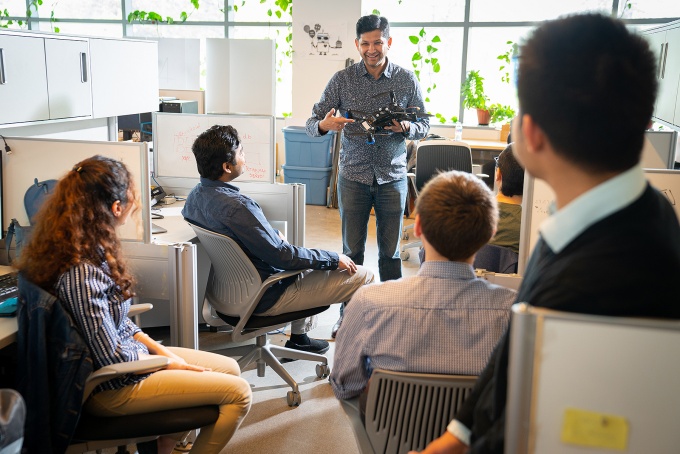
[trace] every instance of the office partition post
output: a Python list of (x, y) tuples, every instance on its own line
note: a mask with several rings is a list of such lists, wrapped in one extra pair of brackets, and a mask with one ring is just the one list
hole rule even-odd
[(169, 276), (174, 276), (170, 297), (170, 310), (171, 336), (170, 345), (194, 349), (198, 349), (199, 344), (198, 340), (197, 279), (196, 267), (197, 259), (196, 245), (189, 243), (180, 243), (168, 248), (168, 264)]

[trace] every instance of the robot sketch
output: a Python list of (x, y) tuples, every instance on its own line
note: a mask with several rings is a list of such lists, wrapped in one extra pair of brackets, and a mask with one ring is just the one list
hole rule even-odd
[(310, 37), (310, 55), (328, 55), (331, 49), (338, 49), (342, 48), (342, 43), (340, 39), (335, 42), (335, 46), (331, 46), (329, 33), (322, 32), (321, 25), (317, 23), (312, 27), (305, 25), (304, 30)]

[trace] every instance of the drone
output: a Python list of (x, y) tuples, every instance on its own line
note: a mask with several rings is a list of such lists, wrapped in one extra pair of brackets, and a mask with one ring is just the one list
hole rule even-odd
[(400, 122), (406, 120), (412, 122), (419, 121), (421, 118), (433, 116), (431, 114), (421, 113), (419, 107), (402, 107), (398, 105), (394, 91), (376, 94), (374, 98), (387, 94), (390, 96), (390, 102), (387, 106), (383, 107), (372, 113), (363, 112), (358, 110), (348, 109), (340, 112), (345, 118), (357, 120), (356, 127), (360, 131), (345, 131), (345, 135), (354, 136), (363, 135), (367, 137), (366, 144), (375, 144), (375, 135), (390, 135), (394, 132), (383, 128), (393, 125), (393, 120)]

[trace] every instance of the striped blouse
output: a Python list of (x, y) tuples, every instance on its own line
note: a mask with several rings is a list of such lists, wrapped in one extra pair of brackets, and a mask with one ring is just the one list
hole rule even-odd
[[(137, 360), (140, 353), (148, 353), (146, 346), (132, 338), (136, 333), (141, 331), (127, 316), (131, 303), (131, 299), (125, 300), (120, 290), (108, 274), (108, 265), (104, 262), (100, 267), (89, 263), (81, 263), (71, 268), (60, 276), (55, 287), (57, 295), (71, 313), (90, 350), (95, 370), (111, 364)], [(107, 381), (98, 387), (96, 391), (120, 389), (125, 386), (139, 382), (149, 375), (129, 375)]]

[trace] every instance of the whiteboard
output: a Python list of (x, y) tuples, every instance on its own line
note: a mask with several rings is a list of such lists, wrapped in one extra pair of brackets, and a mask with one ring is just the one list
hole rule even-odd
[(676, 453), (680, 444), (680, 432), (676, 429), (680, 413), (680, 382), (677, 378), (680, 371), (680, 323), (676, 321), (589, 315), (553, 311), (531, 307), (524, 313), (516, 304), (513, 308), (510, 360), (509, 394), (514, 394), (507, 404), (506, 433), (513, 433), (506, 442), (506, 453), (589, 453), (622, 452), (562, 442), (560, 433), (566, 424), (565, 411), (573, 409), (621, 417), (627, 421), (626, 452)]
[(680, 221), (680, 170), (645, 169), (645, 176), (649, 183), (663, 194), (664, 194), (673, 207)]
[(538, 239), (539, 234), (538, 229), (540, 225), (549, 215), (549, 208), (555, 197), (554, 191), (548, 185), (545, 181), (535, 178), (525, 171), (522, 205), (518, 267), (517, 274), (523, 275), (529, 258), (535, 244)]
[(125, 225), (120, 227), (118, 232), (121, 240), (138, 241), (150, 244), (151, 236), (149, 175), (148, 166), (148, 142), (112, 142), (53, 139), (5, 137), (12, 150), (11, 154), (2, 153), (3, 216), (7, 223), (12, 217), (17, 219), (21, 225), (29, 225), (28, 217), (24, 207), (23, 198), (26, 191), (34, 182), (35, 177), (40, 181), (51, 179), (59, 179), (77, 163), (94, 155), (106, 156), (123, 162), (131, 173), (135, 185), (138, 191), (138, 202), (141, 208), (132, 214), (129, 221)]
[(262, 115), (234, 115), (165, 113), (155, 112), (153, 116), (153, 152), (155, 176), (168, 181), (172, 187), (184, 187), (190, 189), (198, 183), (199, 175), (191, 148), (196, 137), (214, 125), (231, 125), (237, 130), (243, 146), (246, 159), (246, 168), (244, 174), (238, 178), (239, 182), (260, 182), (273, 183), (275, 179), (275, 146), (274, 117)]

